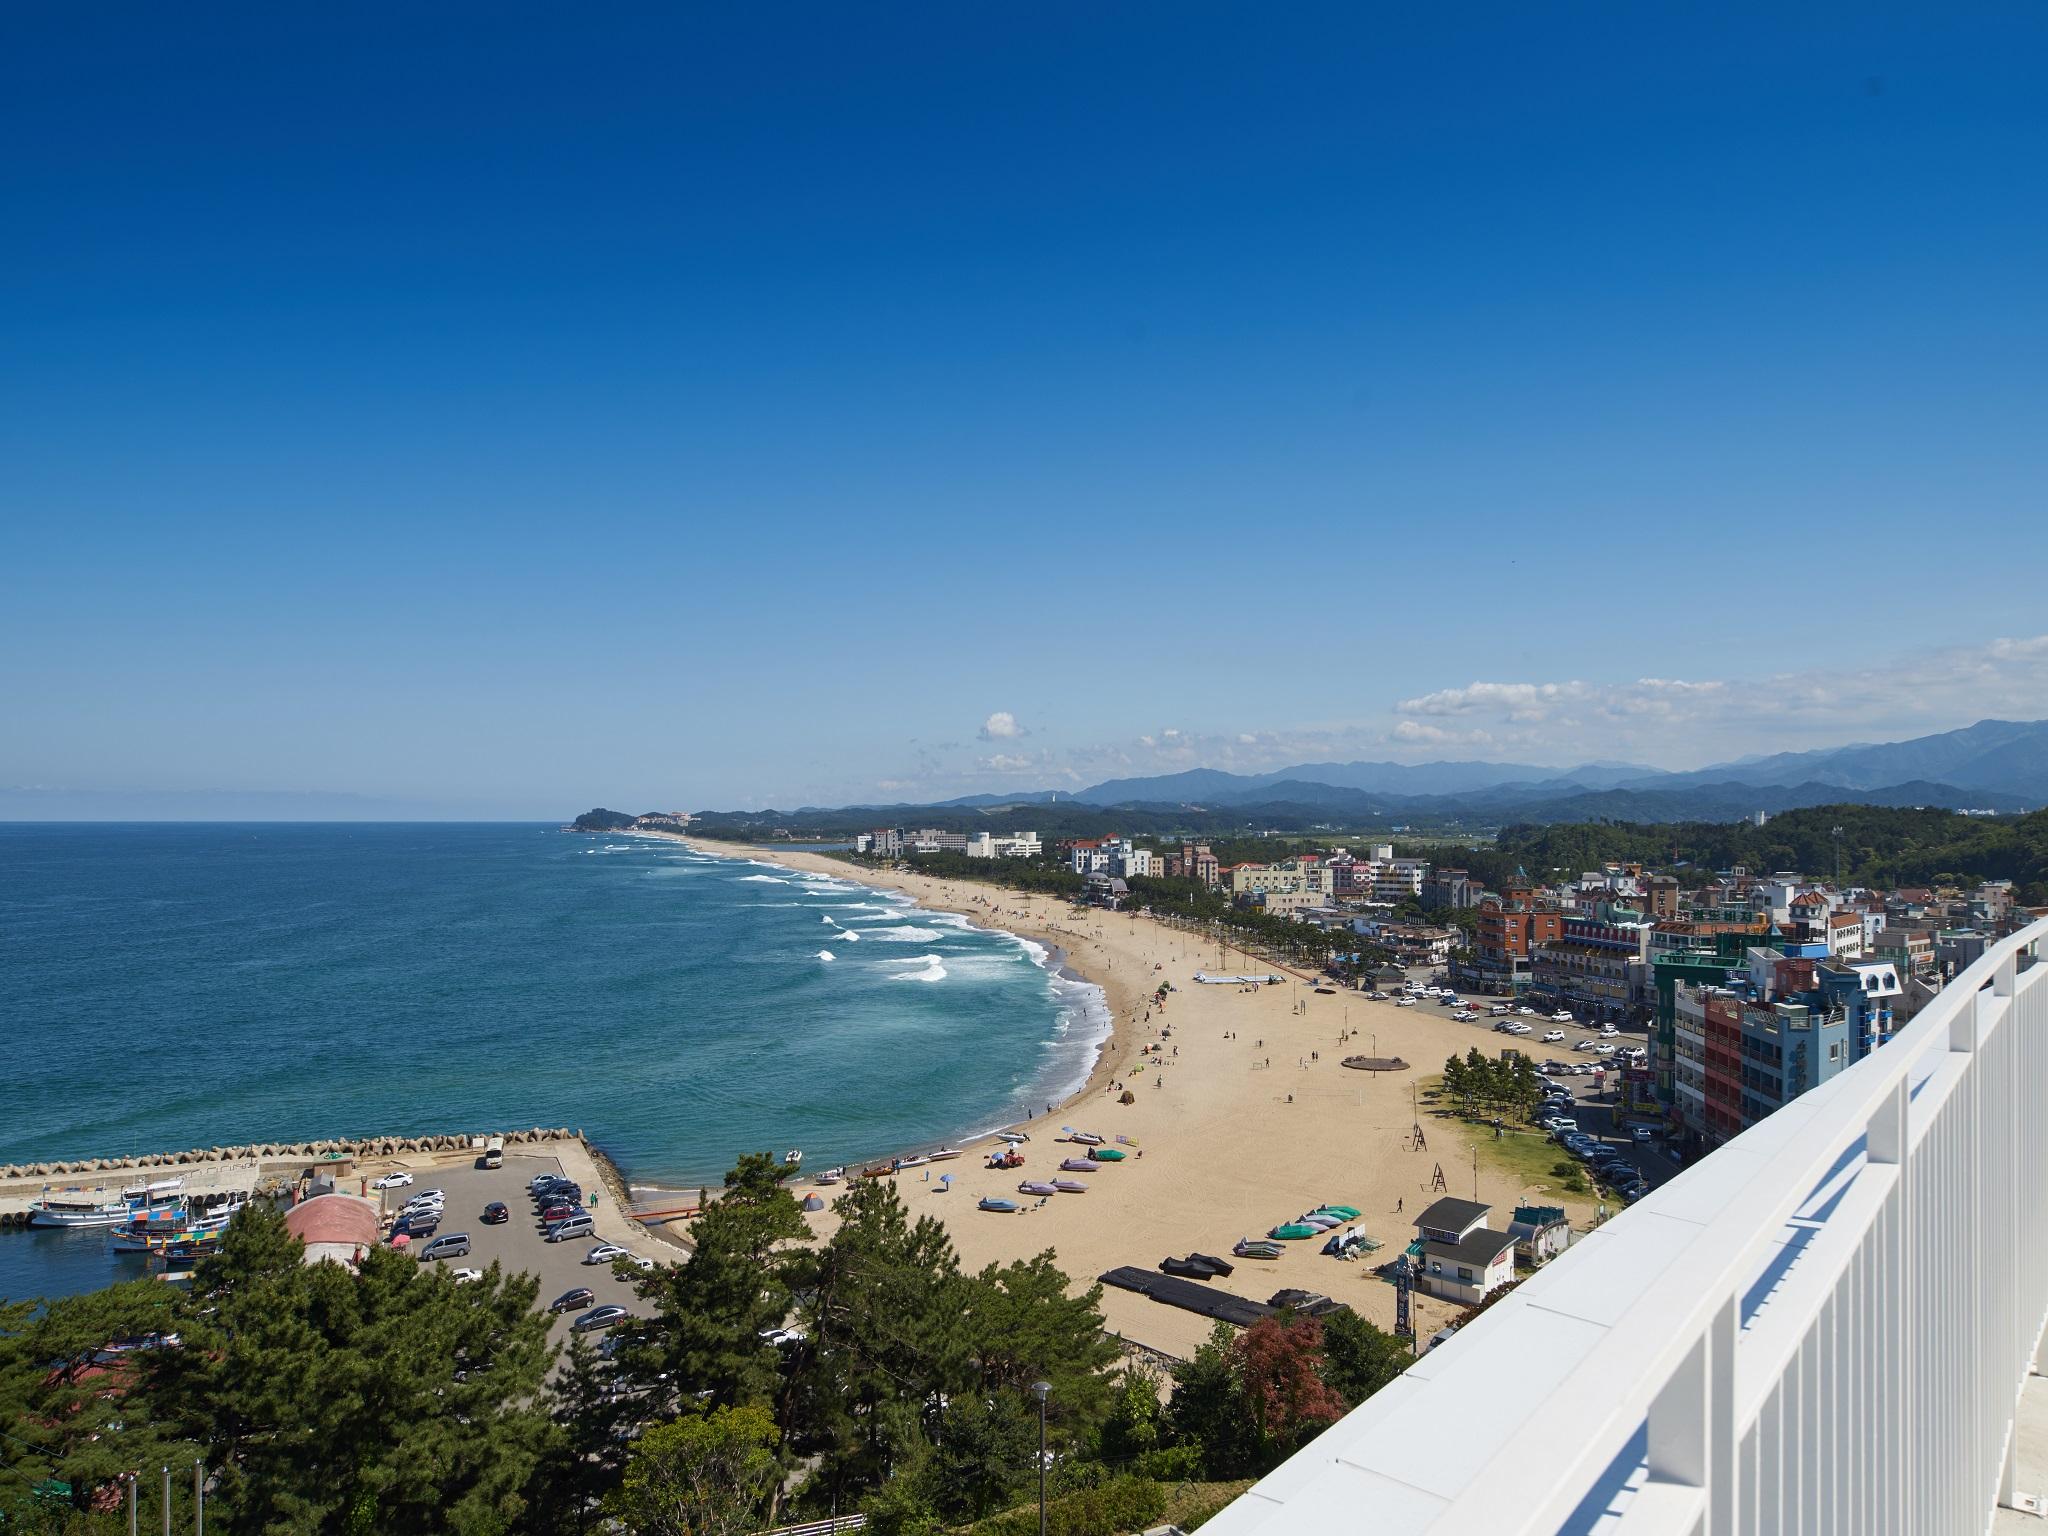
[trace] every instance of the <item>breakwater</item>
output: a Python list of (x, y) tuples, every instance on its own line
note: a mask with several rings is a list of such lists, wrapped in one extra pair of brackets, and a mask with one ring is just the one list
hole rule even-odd
[(257, 1143), (124, 1157), (0, 1165), (0, 1184), (29, 1180), (134, 1171), (173, 1169), (234, 1162), (282, 1162), (387, 1159), (411, 1155), (482, 1150), (493, 1136), (502, 1136), (505, 1147), (563, 1141), (587, 1142), (580, 1130), (536, 1128), (506, 1132), (327, 1139), (304, 1142)]

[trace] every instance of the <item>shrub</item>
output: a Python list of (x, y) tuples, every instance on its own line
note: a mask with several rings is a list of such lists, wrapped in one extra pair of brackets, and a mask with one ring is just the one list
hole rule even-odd
[[(1166, 1506), (1166, 1491), (1159, 1483), (1144, 1479), (1122, 1479), (1050, 1501), (1046, 1514), (1048, 1536), (1121, 1536), (1125, 1533), (1141, 1531), (1158, 1522)], [(1037, 1536), (1038, 1510), (1035, 1501), (984, 1520), (971, 1527), (974, 1536)]]

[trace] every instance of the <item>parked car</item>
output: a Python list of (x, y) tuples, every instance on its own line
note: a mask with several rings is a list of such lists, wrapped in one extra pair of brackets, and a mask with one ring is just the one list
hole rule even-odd
[(482, 1271), (472, 1267), (463, 1267), (452, 1271), (453, 1279), (458, 1283), (467, 1283), (481, 1280), (484, 1276)]
[(543, 1225), (552, 1224), (579, 1212), (581, 1207), (574, 1202), (560, 1201), (547, 1206), (541, 1211), (540, 1218)]
[(1550, 1017), (1554, 1022), (1565, 1023), (1570, 1023), (1574, 1022), (1572, 1014), (1567, 1010), (1559, 1010), (1552, 1013)]
[(595, 1235), (595, 1227), (592, 1218), (586, 1213), (579, 1212), (553, 1224), (547, 1230), (545, 1241), (552, 1243), (570, 1241)]
[(1544, 1032), (1541, 1037), (1542, 1043), (1562, 1043), (1565, 1039), (1565, 1033), (1560, 1029), (1552, 1029)]
[(416, 1180), (411, 1172), (397, 1171), (383, 1176), (373, 1182), (372, 1187), (379, 1190), (411, 1186)]
[(509, 1207), (503, 1201), (492, 1201), (485, 1206), (480, 1219), (486, 1224), (502, 1224), (510, 1219)]
[(1408, 1008), (1416, 1005), (1416, 1000), (1413, 996), (1402, 998), (1396, 1002), (1395, 1006), (1403, 1008)]
[(628, 1251), (622, 1247), (611, 1243), (598, 1243), (587, 1251), (581, 1262), (587, 1265), (606, 1263), (618, 1258), (630, 1257)]
[(1616, 1037), (1619, 1033), (1618, 1028), (1610, 1023), (1605, 1023), (1600, 1026), (1599, 1034), (1604, 1038)]
[(402, 1235), (414, 1239), (430, 1236), (437, 1230), (440, 1220), (439, 1213), (423, 1213), (415, 1216), (402, 1216), (392, 1225), (391, 1236), (396, 1237)]
[(1632, 1140), (1639, 1144), (1647, 1144), (1652, 1141), (1655, 1133), (1650, 1126), (1638, 1125), (1631, 1128), (1630, 1133)]
[(1595, 1043), (1593, 1048), (1596, 1053), (1603, 1056), (1612, 1056), (1617, 1052), (1617, 1047), (1610, 1043)]
[(545, 1310), (551, 1315), (587, 1307), (595, 1301), (594, 1291), (587, 1287), (576, 1287), (567, 1291), (550, 1303)]
[(606, 1329), (628, 1319), (631, 1315), (625, 1307), (617, 1305), (606, 1305), (593, 1308), (576, 1318), (572, 1326), (573, 1331), (584, 1332)]
[(1533, 1031), (1531, 1026), (1525, 1023), (1517, 1022), (1508, 1025), (1508, 1032), (1518, 1037), (1529, 1036)]
[(419, 1260), (427, 1262), (456, 1257), (466, 1257), (471, 1249), (468, 1234), (447, 1234), (432, 1239), (419, 1250)]
[(1521, 1016), (1533, 1017), (1537, 1015), (1537, 1010), (1532, 1007), (1526, 1006), (1521, 1006), (1516, 1008), (1515, 1012)]

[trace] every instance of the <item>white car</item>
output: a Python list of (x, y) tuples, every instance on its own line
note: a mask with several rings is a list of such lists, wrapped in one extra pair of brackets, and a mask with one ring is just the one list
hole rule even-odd
[(1601, 1025), (1599, 1033), (1603, 1038), (1616, 1036), (1620, 1033), (1617, 1027), (1610, 1023)]
[(1561, 1029), (1552, 1029), (1545, 1032), (1541, 1037), (1542, 1043), (1560, 1043), (1564, 1041), (1565, 1035)]
[(1591, 1039), (1581, 1039), (1571, 1048), (1576, 1051), (1587, 1052), (1599, 1049), (1599, 1043)]
[(411, 1172), (400, 1171), (390, 1173), (374, 1181), (372, 1187), (378, 1190), (408, 1187), (415, 1183), (415, 1177)]
[(599, 1243), (586, 1251), (581, 1263), (588, 1265), (608, 1263), (615, 1259), (631, 1257), (629, 1251), (620, 1246), (609, 1243)]
[(1423, 988), (1423, 994), (1429, 996), (1441, 996), (1443, 993), (1443, 989), (1437, 986), (1431, 985)]
[(1528, 1006), (1520, 1006), (1515, 1009), (1516, 1014), (1520, 1016), (1533, 1017), (1537, 1016), (1537, 1010)]
[(1574, 1023), (1573, 1017), (1568, 1010), (1558, 1010), (1550, 1016), (1554, 1022), (1563, 1023)]
[(1398, 1001), (1395, 1006), (1403, 1008), (1412, 1007), (1416, 1005), (1416, 1000), (1412, 997), (1406, 997)]
[(1532, 1027), (1525, 1023), (1516, 1022), (1508, 1025), (1508, 1031), (1517, 1036), (1527, 1036), (1533, 1032)]
[(483, 1278), (483, 1272), (475, 1268), (465, 1267), (456, 1269), (452, 1273), (453, 1279), (459, 1283), (464, 1283), (477, 1281)]
[(1617, 1049), (1614, 1045), (1607, 1043), (1596, 1043), (1592, 1046), (1595, 1052), (1604, 1056), (1613, 1056)]
[(650, 1273), (656, 1270), (658, 1266), (654, 1259), (628, 1252), (624, 1256), (626, 1262), (641, 1271)]

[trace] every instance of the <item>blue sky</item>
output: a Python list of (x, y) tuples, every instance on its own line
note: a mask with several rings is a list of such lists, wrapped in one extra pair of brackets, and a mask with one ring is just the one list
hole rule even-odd
[(0, 31), (0, 782), (7, 807), (160, 805), (162, 794), (341, 795), (410, 813), (558, 816), (593, 803), (703, 807), (935, 796), (1208, 764), (1263, 769), (1307, 757), (1703, 760), (2046, 713), (2048, 290), (2048, 14), (2032, 4), (1924, 7), (696, 6), (594, 14), (546, 6), (9, 8)]

